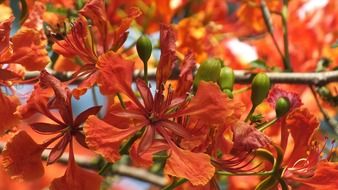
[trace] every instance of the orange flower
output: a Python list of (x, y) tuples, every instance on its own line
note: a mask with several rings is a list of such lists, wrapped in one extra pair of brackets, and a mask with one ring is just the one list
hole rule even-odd
[(65, 176), (63, 176), (52, 181), (50, 188), (52, 190), (98, 190), (100, 189), (103, 178), (99, 175), (93, 172), (85, 170), (78, 166), (75, 162), (73, 150), (72, 146), (73, 146), (71, 141), (70, 144), (70, 149), (69, 154), (68, 167), (64, 175)]
[(38, 32), (32, 29), (27, 28), (19, 30), (10, 40), (9, 36), (10, 30), (10, 26), (15, 18), (11, 17), (0, 24), (0, 30), (3, 35), (2, 36), (0, 41), (1, 45), (0, 52), (0, 65), (7, 63), (11, 63), (20, 64), (28, 70), (33, 71), (38, 70), (42, 70), (50, 61), (44, 44)]
[(175, 146), (171, 146), (169, 153), (170, 156), (167, 161), (164, 170), (166, 174), (178, 177), (182, 177), (188, 179), (194, 186), (201, 185), (206, 185), (214, 175), (215, 169), (210, 162), (210, 156), (206, 154), (202, 153), (196, 153), (186, 150), (181, 149)]
[(14, 114), (15, 111), (17, 106), (19, 105), (19, 99), (14, 96), (8, 96), (4, 95), (0, 90), (0, 122), (0, 136), (6, 132), (8, 130), (9, 130), (14, 127), (19, 123), (19, 117), (15, 115)]
[(285, 124), (290, 131), (292, 137), (294, 141), (295, 146), (287, 163), (290, 165), (294, 164), (298, 159), (305, 156), (310, 143), (310, 141), (315, 130), (319, 127), (319, 123), (315, 116), (310, 113), (306, 108), (297, 108), (287, 116)]
[(338, 164), (335, 162), (334, 162), (323, 161), (319, 162), (313, 176), (309, 178), (300, 178), (294, 179), (298, 182), (305, 184), (304, 190), (307, 188), (308, 189), (324, 190), (331, 189), (338, 189), (337, 176), (338, 178)]
[(36, 144), (30, 136), (24, 131), (20, 131), (7, 143), (5, 149), (2, 153), (3, 159), (3, 165), (7, 172), (12, 176), (16, 178), (22, 178), (26, 180), (32, 180), (41, 177), (44, 173), (44, 169), (41, 158), (42, 151), (46, 148), (46, 144), (42, 145)]
[[(123, 80), (118, 84), (112, 83), (115, 79), (111, 80), (114, 75), (119, 76), (126, 72), (115, 73), (115, 69), (105, 70), (104, 79), (114, 93), (118, 88), (132, 101), (127, 103), (124, 109), (114, 105), (103, 121), (92, 115), (86, 122), (84, 129), (88, 146), (101, 154), (109, 161), (114, 162), (120, 158), (120, 147), (123, 141), (132, 136), (140, 139), (136, 142), (132, 141), (132, 147), (130, 151), (132, 160), (138, 165), (149, 165), (151, 162), (151, 155), (160, 151), (167, 150), (169, 157), (167, 163), (168, 165), (166, 170), (169, 175), (186, 178), (191, 181), (194, 185), (206, 185), (211, 178), (215, 170), (210, 161), (210, 157), (206, 154), (193, 152), (190, 150), (184, 150), (178, 147), (176, 139), (190, 139), (189, 129), (185, 127), (191, 121), (207, 124), (223, 124), (228, 122), (234, 112), (233, 110), (228, 110), (226, 103), (231, 101), (220, 90), (216, 84), (201, 81), (196, 94), (191, 100), (186, 99), (186, 93), (179, 92), (180, 96), (175, 95), (176, 91), (172, 91), (170, 86), (166, 96), (164, 96), (164, 87), (172, 71), (173, 60), (175, 62), (175, 40), (172, 29), (168, 26), (162, 26), (160, 34), (161, 52), (161, 58), (156, 75), (156, 89), (154, 97), (150, 89), (144, 81), (139, 79), (136, 80), (136, 86), (141, 96), (142, 102), (137, 98), (131, 88), (130, 83), (127, 85)], [(191, 83), (187, 77), (180, 81), (189, 85), (183, 85), (187, 93), (191, 88)], [(188, 75), (192, 68), (190, 63), (186, 63), (187, 65), (181, 75)], [(197, 159), (201, 166), (205, 168), (207, 172), (200, 173), (200, 168), (196, 163)], [(187, 55), (186, 61), (192, 62), (190, 55)], [(164, 142), (160, 143), (158, 136), (162, 137)], [(182, 168), (179, 172), (176, 168)]]

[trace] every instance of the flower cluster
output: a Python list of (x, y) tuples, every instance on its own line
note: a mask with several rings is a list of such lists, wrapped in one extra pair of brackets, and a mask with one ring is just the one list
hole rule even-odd
[[(261, 0), (227, 1), (152, 1), (132, 0), (128, 1), (80, 0), (74, 1), (54, 0), (22, 1), (16, 9), (21, 9), (21, 20), (12, 12), (8, 1), (1, 1), (0, 12), (4, 11), (4, 18), (0, 17), (0, 131), (1, 141), (7, 141), (0, 155), (0, 178), (9, 177), (26, 181), (37, 181), (45, 175), (45, 160), (47, 168), (61, 160), (63, 155), (68, 155), (64, 176), (55, 176), (43, 188), (55, 190), (94, 190), (115, 188), (107, 179), (115, 173), (105, 171), (112, 165), (118, 165), (123, 157), (128, 157), (129, 165), (166, 176), (167, 185), (163, 189), (220, 189), (226, 182), (231, 189), (337, 189), (338, 166), (335, 160), (334, 142), (327, 146), (327, 140), (319, 129), (320, 123), (307, 98), (306, 90), (311, 90), (326, 120), (330, 119), (318, 99), (313, 88), (302, 87), (298, 88), (273, 84), (266, 72), (284, 70), (309, 71), (316, 67), (312, 64), (325, 56), (337, 64), (337, 51), (328, 48), (337, 31), (331, 31), (330, 26), (336, 24), (338, 14), (331, 9), (338, 6), (334, 1), (329, 1), (323, 10), (304, 15), (306, 4), (302, 1), (267, 1)], [(87, 160), (89, 170), (80, 167), (76, 160), (78, 148), (95, 152), (99, 160), (96, 164)], [(256, 73), (249, 87), (238, 86), (234, 69), (247, 69), (248, 73)], [(238, 56), (238, 47), (233, 47), (234, 42), (253, 51), (256, 46), (255, 59), (245, 63), (245, 56)], [(319, 95), (336, 101), (337, 86), (318, 87)], [(93, 104), (78, 114), (75, 106), (88, 95), (89, 91), (93, 93)], [(299, 32), (310, 31), (289, 45), (288, 28), (292, 40)], [(317, 64), (317, 71), (325, 71), (334, 68), (327, 63)], [(21, 93), (19, 86), (32, 86), (29, 95)], [(15, 182), (8, 180), (0, 188), (12, 189)], [(107, 99), (105, 105), (99, 105), (96, 92)], [(238, 39), (257, 38), (263, 38), (253, 42), (239, 42)], [(247, 184), (240, 183), (237, 176), (247, 176)], [(297, 24), (287, 23), (288, 9), (291, 16)], [(285, 47), (282, 52), (277, 41), (283, 38)], [(314, 45), (307, 45), (309, 36), (315, 38)], [(138, 40), (131, 37), (139, 32), (143, 34)], [(152, 34), (159, 34), (158, 44), (153, 38)], [(329, 16), (319, 20), (325, 10)], [(274, 42), (275, 49), (266, 48)], [(275, 17), (281, 17), (282, 22), (277, 22)], [(297, 16), (291, 10), (299, 10)], [(156, 68), (153, 73), (148, 70), (152, 68)], [(307, 51), (300, 55), (298, 51)], [(297, 46), (305, 46), (305, 50)], [(324, 106), (331, 111), (329, 105)]]

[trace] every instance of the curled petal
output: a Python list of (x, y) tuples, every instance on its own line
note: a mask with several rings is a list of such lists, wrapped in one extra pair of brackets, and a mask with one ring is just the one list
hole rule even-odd
[(84, 131), (86, 138), (86, 143), (90, 149), (95, 151), (103, 156), (107, 160), (110, 162), (116, 162), (120, 157), (119, 149), (122, 141), (126, 139), (138, 131), (141, 127), (130, 127), (125, 129), (121, 129), (114, 127), (92, 115), (87, 120), (84, 124)]
[(188, 179), (194, 186), (201, 185), (206, 185), (211, 179), (214, 175), (215, 169), (210, 162), (210, 156), (206, 154), (202, 153), (196, 153), (186, 150), (181, 149), (175, 146), (176, 145), (171, 145), (170, 157), (168, 159), (165, 166), (164, 171), (166, 174), (174, 176)]
[(172, 66), (173, 68), (174, 61), (176, 61), (176, 49), (175, 42), (176, 40), (173, 28), (171, 26), (162, 24), (160, 28), (160, 46), (161, 52), (160, 61), (158, 66), (156, 75), (157, 87), (159, 87), (168, 80), (172, 71)]
[(24, 131), (20, 131), (7, 143), (5, 149), (2, 153), (3, 159), (3, 165), (6, 170), (9, 174), (11, 176), (15, 178), (21, 178), (27, 180), (32, 180), (41, 177), (44, 173), (44, 169), (43, 164), (41, 158), (41, 154), (45, 147), (42, 145), (36, 144), (30, 136)]

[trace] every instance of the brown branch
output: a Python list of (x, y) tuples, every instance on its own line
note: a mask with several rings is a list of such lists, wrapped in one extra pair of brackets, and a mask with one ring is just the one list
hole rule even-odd
[[(113, 175), (124, 176), (128, 177), (149, 183), (159, 187), (164, 187), (168, 182), (166, 178), (158, 175), (156, 175), (144, 169), (125, 165), (116, 165), (112, 170)], [(76, 155), (75, 154), (75, 159), (78, 165), (79, 165), (84, 168), (93, 170), (97, 170), (98, 168), (96, 161), (91, 157)], [(68, 154), (63, 154), (58, 160), (57, 162), (63, 164), (67, 164), (69, 159)], [(50, 150), (47, 150), (42, 153), (42, 160), (47, 160), (48, 156), (49, 156)], [(5, 145), (4, 143), (0, 142), (0, 154), (3, 149), (4, 149)]]
[[(279, 72), (268, 72), (266, 73), (269, 77), (272, 83), (278, 83), (299, 84), (303, 84), (314, 85), (319, 86), (327, 84), (331, 82), (338, 82), (338, 71), (329, 71), (325, 72), (306, 73), (296, 72), (289, 73)], [(242, 84), (249, 84), (252, 80), (256, 73), (249, 72), (244, 70), (235, 70), (235, 82)], [(52, 71), (49, 72), (56, 76), (61, 80), (65, 81), (70, 79), (72, 73), (68, 72), (69, 73), (59, 73)], [(148, 78), (154, 80), (156, 76), (156, 69), (149, 69), (148, 74)], [(135, 70), (134, 74), (134, 78), (143, 77), (143, 70)], [(179, 75), (178, 70), (174, 69), (171, 79), (178, 79)], [(25, 77), (28, 79), (38, 76), (39, 72), (32, 72)]]

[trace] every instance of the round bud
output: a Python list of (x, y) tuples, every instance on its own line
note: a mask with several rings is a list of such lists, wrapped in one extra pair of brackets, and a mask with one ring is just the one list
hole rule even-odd
[(137, 40), (136, 46), (138, 55), (145, 64), (148, 61), (151, 55), (152, 49), (152, 44), (150, 40), (147, 36), (143, 35)]
[(227, 89), (231, 91), (233, 90), (233, 86), (235, 81), (235, 77), (233, 69), (230, 67), (225, 66), (225, 67), (222, 68), (220, 72), (220, 76), (218, 81), (219, 85), (223, 91), (224, 90)]
[(259, 73), (253, 78), (251, 89), (252, 87), (251, 99), (253, 106), (254, 107), (258, 106), (267, 96), (270, 88), (270, 80), (268, 76), (264, 73)]
[(195, 74), (194, 84), (194, 88), (197, 88), (198, 85), (201, 80), (206, 81), (210, 81), (217, 82), (219, 78), (222, 65), (222, 61), (220, 59), (214, 58), (210, 58), (202, 63), (198, 69), (196, 76)]
[(275, 106), (276, 116), (279, 118), (285, 114), (290, 110), (290, 100), (289, 102), (288, 98), (284, 97), (280, 97), (277, 101)]

